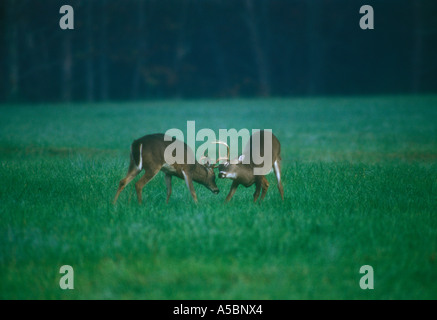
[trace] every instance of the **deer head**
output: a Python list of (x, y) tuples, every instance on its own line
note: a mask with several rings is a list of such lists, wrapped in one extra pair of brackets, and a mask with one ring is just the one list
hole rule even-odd
[(203, 185), (215, 194), (219, 194), (219, 190), (216, 184), (215, 179), (215, 174), (214, 170), (217, 166), (217, 164), (218, 160), (215, 164), (211, 164), (211, 162), (209, 158), (205, 156), (198, 160), (200, 164), (203, 168), (206, 175), (200, 179), (196, 181), (196, 180), (195, 176), (194, 179), (195, 181), (200, 183)]
[(238, 160), (232, 161), (230, 159), (230, 148), (225, 142), (221, 141), (217, 141), (213, 143), (225, 145), (227, 148), (227, 156), (225, 157), (221, 157), (219, 153), (219, 159), (218, 157), (217, 163), (222, 160), (226, 161), (222, 163), (217, 165), (219, 172), (219, 178), (223, 179), (224, 178), (228, 178), (233, 179), (237, 177), (237, 172), (240, 168), (237, 166), (242, 163), (242, 156), (239, 157)]

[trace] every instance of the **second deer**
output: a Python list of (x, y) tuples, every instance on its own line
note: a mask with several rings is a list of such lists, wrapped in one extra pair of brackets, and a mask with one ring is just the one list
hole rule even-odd
[[(219, 174), (219, 178), (227, 178), (233, 180), (230, 191), (226, 198), (226, 202), (230, 201), (240, 184), (246, 187), (251, 187), (254, 183), (256, 188), (253, 197), (256, 203), (261, 191), (261, 202), (264, 198), (269, 186), (269, 184), (265, 176), (267, 174), (273, 170), (277, 180), (278, 190), (283, 201), (284, 199), (284, 195), (283, 186), (281, 180), (281, 158), (280, 154), (281, 148), (280, 142), (274, 134), (268, 131), (261, 130), (252, 135), (243, 153), (238, 159), (231, 161), (229, 147), (225, 142), (216, 142), (226, 146), (228, 150), (227, 161), (218, 166)], [(271, 166), (262, 174), (254, 175), (254, 168), (259, 168), (264, 166), (264, 163), (256, 164), (253, 157), (254, 151), (258, 151), (258, 155), (265, 157), (264, 150), (268, 150), (271, 149)], [(254, 136), (259, 140), (259, 150), (254, 150)], [(266, 148), (264, 141), (271, 143), (271, 148)], [(265, 135), (268, 138), (265, 140)]]

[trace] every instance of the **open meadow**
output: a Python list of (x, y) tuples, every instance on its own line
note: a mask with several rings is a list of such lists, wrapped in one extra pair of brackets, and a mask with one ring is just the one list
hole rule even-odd
[[(214, 100), (169, 100), (128, 103), (0, 105), (0, 299), (437, 299), (437, 95), (391, 96)], [(281, 201), (273, 174), (269, 175), (270, 188), (263, 203), (252, 203), (253, 186), (247, 189), (240, 185), (230, 204), (223, 203), (232, 181), (216, 179), (221, 193), (215, 195), (199, 184), (194, 184), (200, 202), (195, 206), (183, 181), (173, 178), (173, 193), (167, 205), (164, 173), (160, 173), (143, 190), (144, 204), (137, 205), (134, 183), (128, 185), (114, 207), (111, 201), (129, 165), (129, 148), (132, 141), (144, 135), (179, 128), (185, 133), (188, 120), (196, 120), (196, 129), (210, 128), (217, 132), (222, 128), (272, 129), (282, 144), (282, 172), (285, 200)], [(59, 267), (70, 264), (74, 269), (74, 290), (61, 290)], [(374, 290), (360, 288), (360, 268), (368, 264), (374, 269)]]

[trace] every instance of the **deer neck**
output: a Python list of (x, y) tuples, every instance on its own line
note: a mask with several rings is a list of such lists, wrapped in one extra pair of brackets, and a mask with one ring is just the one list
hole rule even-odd
[(204, 166), (200, 164), (196, 161), (194, 168), (192, 172), (192, 179), (197, 182), (200, 183), (204, 183), (204, 181), (206, 181), (207, 176), (207, 172)]
[(255, 177), (253, 173), (253, 168), (251, 165), (247, 164), (239, 164), (239, 170), (235, 170), (237, 174), (235, 178), (237, 180), (246, 187), (252, 185), (255, 181)]

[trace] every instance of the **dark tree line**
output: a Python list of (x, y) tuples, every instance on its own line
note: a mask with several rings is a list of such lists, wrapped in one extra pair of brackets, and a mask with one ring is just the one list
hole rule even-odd
[[(359, 9), (364, 2), (356, 0), (123, 0), (3, 0), (0, 4), (1, 59), (0, 90), (0, 101), (92, 101), (181, 98), (354, 94), (437, 92), (437, 25), (435, 17), (437, 6), (434, 0), (400, 0), (370, 1), (375, 11), (375, 29), (363, 31), (359, 27)], [(65, 3), (74, 8), (74, 30), (62, 30), (59, 26), (59, 9)]]

